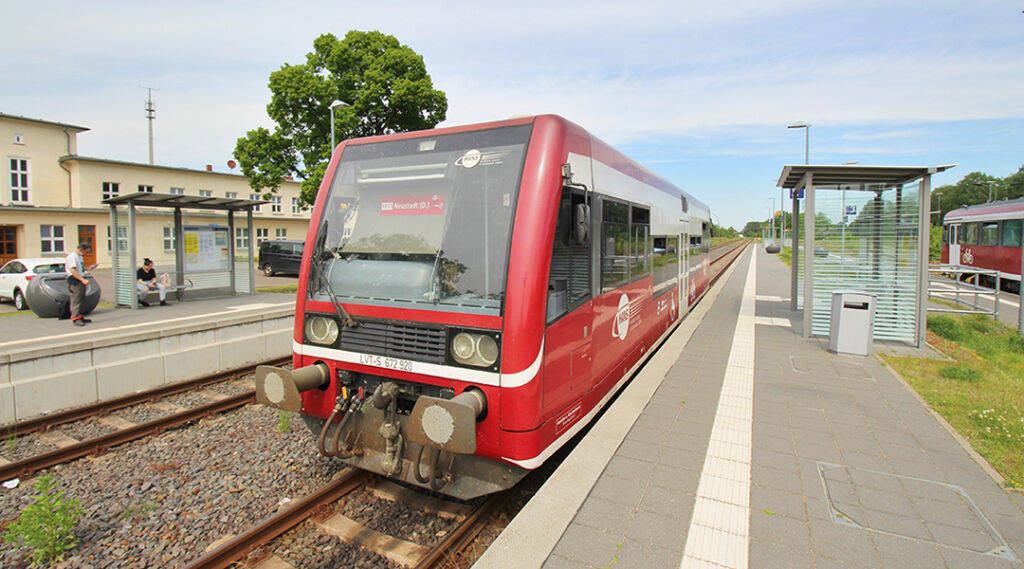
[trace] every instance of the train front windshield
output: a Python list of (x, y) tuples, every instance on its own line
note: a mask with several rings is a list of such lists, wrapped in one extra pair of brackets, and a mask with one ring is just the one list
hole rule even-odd
[(331, 293), (342, 302), (488, 314), (501, 314), (514, 209), (531, 126), (522, 126), (351, 146), (346, 147), (331, 184), (319, 230), (310, 276), (309, 297), (315, 300), (331, 300)]

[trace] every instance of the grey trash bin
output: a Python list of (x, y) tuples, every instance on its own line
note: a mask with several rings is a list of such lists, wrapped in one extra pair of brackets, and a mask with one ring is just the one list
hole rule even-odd
[(872, 353), (873, 330), (875, 315), (876, 296), (863, 291), (851, 290), (835, 290), (832, 295), (829, 350), (838, 353), (868, 356)]

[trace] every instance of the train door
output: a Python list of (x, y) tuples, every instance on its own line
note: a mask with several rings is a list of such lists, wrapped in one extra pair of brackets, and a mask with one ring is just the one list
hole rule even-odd
[(949, 226), (949, 252), (948, 263), (954, 265), (961, 265), (960, 246), (961, 241), (959, 237), (960, 229), (960, 224), (954, 224)]
[(546, 411), (559, 409), (571, 402), (587, 390), (591, 382), (593, 321), (591, 231), (590, 208), (585, 191), (565, 187), (561, 197), (552, 254), (547, 305), (547, 327), (545, 335), (545, 365), (542, 408)]
[(689, 275), (688, 264), (689, 254), (689, 235), (684, 232), (680, 237), (678, 249), (680, 258), (678, 263), (679, 269), (679, 298), (680, 314), (685, 314), (688, 310), (689, 289), (690, 285), (688, 275)]

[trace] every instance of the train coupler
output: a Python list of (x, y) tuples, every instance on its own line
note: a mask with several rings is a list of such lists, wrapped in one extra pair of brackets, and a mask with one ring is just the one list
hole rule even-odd
[(476, 422), (486, 410), (486, 398), (480, 390), (470, 389), (452, 399), (446, 399), (428, 396), (422, 396), (417, 399), (407, 424), (407, 434), (412, 442), (441, 451), (460, 454), (474, 454), (476, 450)]
[(301, 393), (328, 384), (330, 376), (327, 366), (322, 363), (318, 363), (293, 370), (271, 366), (257, 366), (255, 377), (255, 389), (257, 401), (263, 405), (287, 411), (300, 412), (302, 407)]

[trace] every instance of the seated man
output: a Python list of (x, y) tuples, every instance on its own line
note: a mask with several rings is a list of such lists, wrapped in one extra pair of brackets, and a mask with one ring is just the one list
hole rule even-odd
[(167, 288), (166, 285), (157, 281), (154, 265), (152, 260), (148, 258), (144, 258), (143, 266), (137, 270), (137, 287), (139, 295), (139, 303), (146, 308), (150, 305), (145, 301), (146, 294), (152, 290), (159, 290), (160, 305), (165, 306), (169, 304), (166, 301)]

